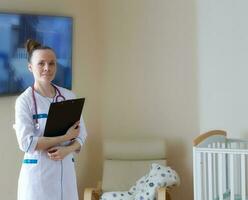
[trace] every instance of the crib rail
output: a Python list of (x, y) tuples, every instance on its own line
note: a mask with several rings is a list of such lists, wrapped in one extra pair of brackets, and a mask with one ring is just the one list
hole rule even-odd
[(200, 136), (194, 140), (193, 145), (194, 184), (194, 200), (247, 200), (248, 188), (248, 168), (248, 140), (230, 139), (226, 138), (226, 133), (223, 131), (215, 131), (213, 132), (209, 132)]
[(214, 131), (210, 131), (200, 135), (193, 140), (193, 146), (205, 146), (212, 143), (217, 142), (224, 142), (226, 138), (226, 132), (221, 130), (212, 130)]

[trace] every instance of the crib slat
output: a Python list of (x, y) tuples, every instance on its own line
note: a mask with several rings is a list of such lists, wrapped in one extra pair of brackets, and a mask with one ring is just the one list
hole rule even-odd
[[(218, 181), (218, 176), (217, 178), (218, 171), (218, 167), (217, 162), (218, 156), (217, 158), (218, 154), (214, 153), (213, 156), (213, 179), (214, 183), (213, 185), (214, 189), (213, 187), (214, 196), (215, 200), (218, 196), (218, 183), (217, 185)], [(216, 148), (216, 143), (214, 143), (213, 146), (213, 148)]]
[(208, 153), (208, 179), (209, 177), (208, 184), (208, 195), (209, 199), (214, 199), (213, 186), (213, 166), (212, 162), (213, 156), (212, 156), (213, 154), (212, 153)]
[(218, 156), (218, 190), (219, 188), (218, 192), (219, 200), (223, 200), (223, 177), (222, 173), (223, 165), (223, 154), (219, 153)]
[(241, 184), (242, 196), (242, 200), (245, 200), (246, 198), (246, 170), (245, 159), (245, 155), (241, 155)]
[(234, 200), (234, 155), (232, 154), (230, 154), (230, 194), (231, 200)]
[(204, 153), (203, 156), (203, 190), (204, 200), (208, 200), (209, 199), (208, 196), (208, 174), (207, 174), (208, 172), (207, 165), (208, 167), (207, 162), (207, 153)]
[[(226, 173), (227, 173), (226, 169), (227, 171), (227, 166), (225, 165), (227, 165), (226, 161), (228, 160), (226, 159), (227, 155), (226, 152), (225, 154), (223, 154), (222, 162), (223, 164), (222, 173), (223, 177), (222, 175), (223, 185), (223, 190), (225, 194), (227, 191), (227, 178)], [(221, 147), (222, 149), (226, 149), (226, 145), (227, 147), (226, 143), (222, 143)]]

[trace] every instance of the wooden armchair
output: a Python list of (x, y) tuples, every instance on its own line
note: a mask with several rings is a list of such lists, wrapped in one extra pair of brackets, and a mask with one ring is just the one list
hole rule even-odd
[[(86, 188), (84, 192), (84, 200), (99, 200), (99, 199), (103, 192), (118, 191), (128, 191), (132, 185), (134, 185), (138, 179), (147, 174), (152, 163), (157, 163), (166, 166), (166, 150), (165, 141), (161, 140), (148, 139), (130, 140), (126, 140), (106, 139), (103, 143), (104, 164), (103, 169), (103, 177), (101, 182), (99, 182), (96, 188)], [(168, 188), (164, 187), (160, 187), (156, 192), (157, 200), (171, 200)]]

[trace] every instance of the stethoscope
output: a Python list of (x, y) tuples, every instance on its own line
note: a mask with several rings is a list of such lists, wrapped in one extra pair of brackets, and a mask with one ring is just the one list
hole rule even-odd
[[(35, 93), (34, 84), (32, 87), (32, 96), (34, 104), (35, 110), (35, 119), (34, 117), (35, 123), (35, 128), (38, 130), (40, 127), (38, 120), (37, 102), (35, 97)], [(56, 87), (53, 83), (52, 85), (55, 89), (55, 96), (54, 98), (56, 99), (53, 99), (53, 102), (60, 102), (65, 100), (67, 99), (63, 96), (58, 88), (59, 87)]]

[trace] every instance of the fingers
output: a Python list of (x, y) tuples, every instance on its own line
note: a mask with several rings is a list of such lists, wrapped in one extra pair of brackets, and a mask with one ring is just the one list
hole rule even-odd
[(57, 147), (53, 147), (47, 150), (47, 155), (48, 155), (50, 159), (54, 160), (55, 156), (56, 158), (58, 154), (58, 148)]
[(59, 149), (57, 147), (53, 147), (47, 150), (49, 152), (47, 153), (51, 153), (50, 154), (55, 152)]
[(80, 123), (80, 121), (78, 121), (74, 123), (73, 127), (76, 129), (77, 129)]
[(80, 121), (80, 120), (76, 122), (75, 121), (74, 126), (75, 126), (79, 125)]
[(62, 158), (58, 157), (50, 157), (51, 160), (58, 161), (62, 160)]
[(63, 159), (59, 156), (51, 156), (50, 159), (56, 161), (62, 160)]
[(55, 147), (53, 147), (48, 150), (47, 154), (50, 159), (56, 161), (62, 160), (66, 155), (66, 148), (59, 146)]
[(65, 136), (66, 137), (65, 139), (69, 141), (77, 137), (78, 137), (79, 133), (80, 135), (80, 130), (79, 132), (80, 128), (79, 125), (80, 121), (78, 121), (72, 125), (68, 130)]
[(59, 155), (58, 151), (53, 152), (55, 153), (49, 153), (48, 151), (48, 155), (51, 160), (56, 160), (54, 161), (61, 160), (62, 160), (62, 158), (60, 154)]

